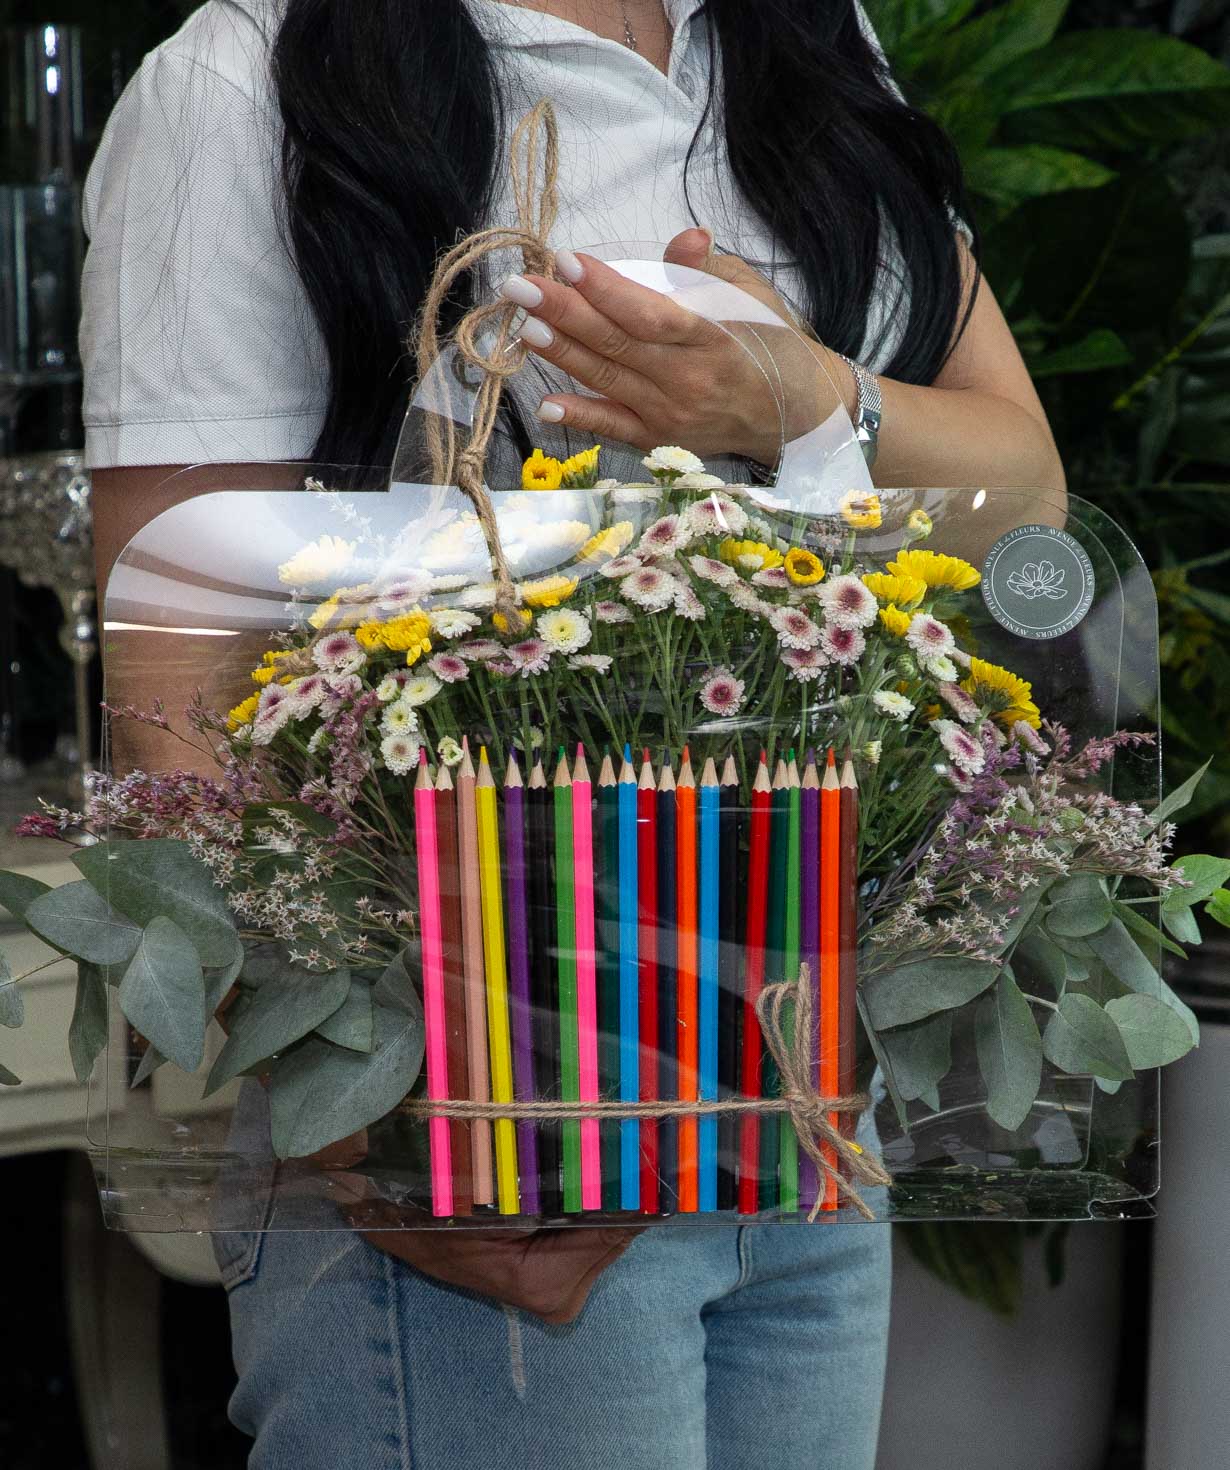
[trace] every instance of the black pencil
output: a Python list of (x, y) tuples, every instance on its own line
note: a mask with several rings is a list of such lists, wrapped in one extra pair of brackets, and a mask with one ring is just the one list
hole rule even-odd
[[(676, 870), (677, 807), (675, 779), (669, 754), (665, 756), (659, 779), (657, 802), (658, 880), (657, 902), (659, 931), (658, 951), (659, 1097), (666, 1101), (678, 1097), (677, 1071)], [(661, 1214), (674, 1214), (678, 1205), (678, 1119), (660, 1119), (658, 1163), (661, 1184), (659, 1202)]]
[[(739, 1084), (739, 1021), (742, 1006), (739, 881), (739, 814), (740, 792), (736, 765), (732, 755), (724, 764), (720, 801), (720, 875), (719, 1054), (719, 1098), (737, 1095)], [(734, 1210), (736, 1202), (738, 1132), (736, 1117), (723, 1115), (718, 1120), (718, 1210)]]
[[(552, 873), (553, 837), (553, 796), (540, 760), (531, 773), (527, 794), (528, 826), (533, 860), (528, 864), (529, 882), (531, 979), (533, 1014), (534, 1090), (538, 1099), (560, 1098), (560, 1074), (559, 1001), (557, 976), (554, 889)], [(540, 1204), (543, 1215), (560, 1215), (563, 1210), (560, 1170), (562, 1149), (560, 1124), (543, 1122), (538, 1127), (538, 1151)]]

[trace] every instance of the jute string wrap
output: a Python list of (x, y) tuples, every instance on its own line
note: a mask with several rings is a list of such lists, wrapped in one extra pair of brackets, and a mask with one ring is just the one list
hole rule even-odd
[[(485, 460), (496, 425), (505, 382), (521, 370), (528, 350), (511, 332), (519, 307), (499, 299), (480, 303), (468, 311), (451, 334), (451, 346), (480, 376), (468, 441), (459, 452), (457, 426), (448, 414), (427, 414), (427, 431), (433, 483), (444, 485), (455, 483), (472, 503), (489, 550), (496, 590), (495, 609), (502, 615), (506, 632), (519, 632), (521, 625), (516, 590), (499, 534), (493, 503), (485, 488)], [(510, 142), (510, 168), (518, 225), (483, 229), (463, 239), (440, 259), (425, 301), (419, 326), (417, 367), (420, 383), (439, 361), (441, 352), (440, 317), (459, 280), (500, 250), (519, 249), (525, 271), (555, 279), (554, 258), (548, 240), (558, 212), (558, 127), (553, 105), (545, 98), (520, 120)], [(486, 352), (478, 343), (491, 332)]]
[[(816, 1091), (812, 1078), (815, 1011), (810, 969), (803, 964), (797, 979), (765, 986), (757, 1000), (756, 1011), (767, 1047), (780, 1073), (780, 1095), (769, 1098), (738, 1097), (711, 1101), (665, 1100), (637, 1103), (603, 1100), (581, 1103), (544, 1100), (503, 1104), (462, 1100), (407, 1099), (398, 1112), (421, 1120), (436, 1117), (463, 1120), (562, 1121), (588, 1119), (648, 1119), (755, 1114), (788, 1116), (806, 1155), (868, 1221), (876, 1217), (861, 1195), (860, 1187), (887, 1186), (892, 1181), (880, 1161), (843, 1136), (834, 1120), (837, 1115), (862, 1113), (870, 1101), (865, 1094), (826, 1097)], [(814, 1222), (823, 1206), (821, 1195), (811, 1209), (808, 1219)]]

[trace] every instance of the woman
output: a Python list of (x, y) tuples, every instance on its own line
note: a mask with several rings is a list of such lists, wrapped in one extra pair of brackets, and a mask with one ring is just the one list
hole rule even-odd
[[(441, 250), (486, 221), (512, 222), (503, 152), (510, 125), (542, 95), (553, 98), (562, 130), (556, 279), (511, 277), (500, 289), (528, 313), (520, 333), (545, 373), (569, 370), (598, 397), (545, 392), (534, 411), (553, 431), (771, 461), (759, 376), (709, 342), (703, 359), (676, 317), (626, 289), (583, 247), (598, 241), (669, 239), (671, 259), (778, 292), (824, 344), (811, 377), (790, 387), (818, 410), (864, 411), (873, 373), (884, 398), (874, 471), (879, 484), (1014, 484), (1062, 493), (1062, 475), (1041, 407), (959, 219), (960, 176), (950, 144), (896, 94), (860, 9), (848, 0), (366, 0), (214, 0), (147, 60), (116, 111), (91, 177), (83, 346), (101, 578), (136, 529), (186, 492), (165, 482), (175, 466), (198, 461), (387, 464), (409, 391), (404, 344)], [(545, 1232), (496, 1241), (387, 1231), (367, 1239), (343, 1230), (217, 1236), (241, 1374), (232, 1417), (256, 1439), (253, 1467), (568, 1467), (872, 1466), (887, 1332), (888, 1233), (880, 1227)]]

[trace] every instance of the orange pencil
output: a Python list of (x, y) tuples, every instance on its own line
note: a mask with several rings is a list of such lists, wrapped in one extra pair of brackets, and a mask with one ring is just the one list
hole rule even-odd
[[(841, 850), (841, 794), (834, 752), (830, 746), (821, 788), (820, 952), (820, 1086), (822, 1094), (832, 1097), (839, 1091), (839, 1041)], [(823, 1208), (828, 1211), (837, 1209), (836, 1181), (825, 1173)], [(831, 1147), (826, 1145), (826, 1157), (835, 1164)], [(832, 1114), (829, 1121), (836, 1127), (839, 1115)]]
[[(677, 784), (677, 853), (676, 876), (678, 1075), (678, 1098), (695, 1102), (699, 1097), (699, 973), (697, 859), (697, 793), (689, 752), (685, 746)], [(682, 1213), (699, 1211), (699, 1120), (694, 1116), (680, 1118), (678, 1145), (679, 1208)]]

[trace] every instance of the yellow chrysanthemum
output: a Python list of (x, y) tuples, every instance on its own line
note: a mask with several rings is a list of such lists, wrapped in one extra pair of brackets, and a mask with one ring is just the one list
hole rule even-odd
[[(501, 612), (495, 612), (492, 616), (493, 623), (500, 632), (505, 633), (510, 631), (509, 619)], [(524, 608), (519, 608), (516, 613), (520, 621), (520, 629), (527, 627), (532, 620), (532, 614)]]
[(880, 601), (906, 608), (915, 606), (923, 600), (927, 591), (927, 584), (918, 576), (896, 576), (884, 573), (869, 573), (860, 578), (864, 584)]
[(591, 488), (598, 477), (598, 464), (601, 446), (595, 445), (590, 449), (572, 456), (563, 462), (561, 466), (562, 485), (569, 488)]
[(1002, 667), (975, 657), (971, 661), (969, 674), (960, 686), (989, 708), (994, 718), (1009, 729), (1020, 720), (1036, 730), (1041, 724), (1041, 712), (1032, 698), (1032, 684)]
[(404, 652), (415, 655), (407, 658), (407, 663), (413, 663), (423, 654), (431, 651), (430, 635), (431, 631), (430, 619), (427, 614), (417, 610), (408, 612), (390, 620), (382, 625), (382, 644), (393, 652)]
[(272, 682), (279, 674), (281, 662), (292, 656), (290, 650), (274, 650), (265, 652), (262, 658), (262, 664), (252, 671), (251, 676), (252, 681), (262, 688)]
[(966, 591), (978, 586), (981, 580), (980, 572), (967, 562), (955, 557), (926, 550), (902, 550), (888, 565), (888, 571), (896, 575), (921, 579), (930, 588), (948, 588), (958, 591)]
[(377, 621), (370, 621), (360, 625), (354, 630), (356, 639), (364, 650), (371, 652), (385, 646), (384, 637), (385, 624)]
[(227, 718), (228, 730), (234, 732), (242, 726), (250, 723), (254, 717), (259, 704), (260, 694), (256, 693), (251, 695), (230, 711)]
[(882, 514), (880, 498), (876, 493), (852, 490), (842, 497), (839, 507), (842, 518), (852, 530), (876, 530), (882, 525)]
[(928, 513), (921, 509), (915, 509), (909, 516), (906, 523), (907, 531), (913, 539), (924, 539), (930, 536), (933, 530), (933, 522)]
[(879, 620), (889, 634), (896, 637), (903, 637), (910, 627), (911, 615), (892, 604), (879, 610)]
[(792, 583), (799, 586), (807, 586), (814, 585), (822, 580), (826, 574), (824, 565), (814, 553), (802, 548), (791, 548), (785, 555), (784, 564), (787, 575)]
[(557, 607), (570, 598), (577, 589), (578, 580), (561, 575), (552, 575), (522, 584), (518, 591), (521, 599), (529, 608), (542, 609)]
[(552, 491), (560, 488), (563, 476), (563, 466), (557, 459), (545, 456), (541, 450), (536, 448), (530, 458), (525, 461), (523, 466), (522, 483), (523, 489), (530, 491)]
[(343, 628), (354, 628), (366, 619), (369, 589), (365, 587), (339, 588), (334, 594), (320, 604), (307, 620), (317, 632), (330, 627)]
[(719, 543), (718, 554), (721, 560), (729, 565), (751, 571), (767, 570), (783, 565), (784, 559), (780, 552), (764, 543), (748, 540), (738, 540), (729, 538)]
[(582, 545), (577, 554), (577, 559), (584, 562), (597, 562), (611, 559), (621, 554), (630, 542), (634, 533), (634, 528), (632, 522), (624, 521), (613, 525), (598, 532)]

